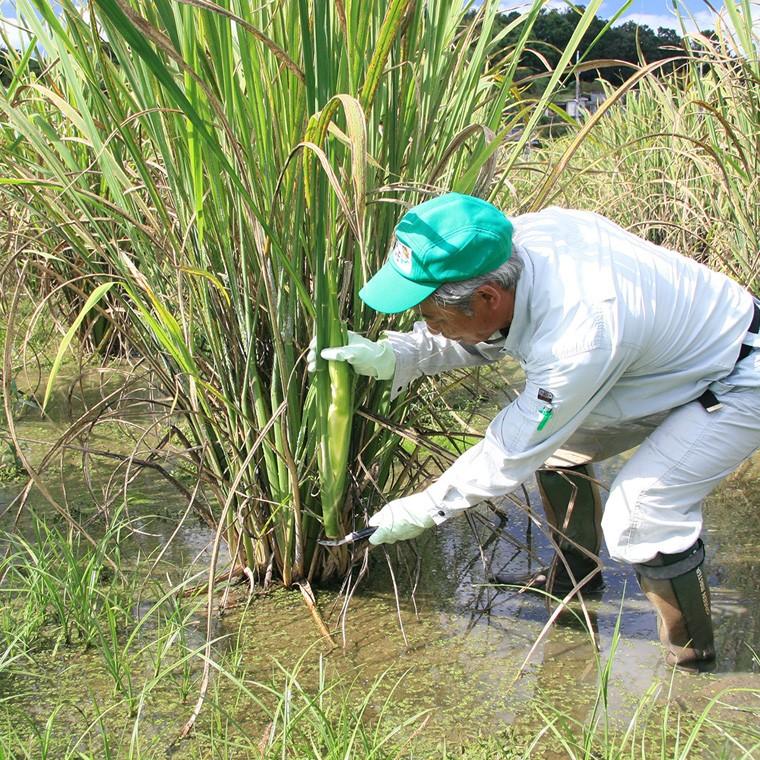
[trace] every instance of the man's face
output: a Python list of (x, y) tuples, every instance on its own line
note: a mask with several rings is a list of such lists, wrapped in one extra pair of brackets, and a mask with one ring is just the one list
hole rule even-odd
[(471, 302), (471, 314), (467, 314), (459, 309), (441, 306), (429, 298), (420, 304), (420, 313), (430, 332), (466, 344), (473, 344), (487, 340), (497, 331), (508, 326), (511, 321), (514, 301), (514, 296), (512, 292), (486, 285), (476, 291)]

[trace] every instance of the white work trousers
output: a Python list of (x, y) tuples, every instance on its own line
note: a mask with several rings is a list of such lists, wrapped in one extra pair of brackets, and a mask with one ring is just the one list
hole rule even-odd
[(602, 520), (603, 533), (611, 558), (631, 563), (651, 561), (658, 552), (668, 554), (681, 552), (694, 544), (702, 531), (702, 502), (714, 487), (760, 447), (760, 387), (733, 386), (730, 374), (725, 380), (710, 386), (722, 407), (708, 413), (697, 400), (674, 410), (613, 428), (578, 430), (547, 464), (552, 466), (602, 460), (640, 444), (639, 448), (625, 464), (611, 485)]

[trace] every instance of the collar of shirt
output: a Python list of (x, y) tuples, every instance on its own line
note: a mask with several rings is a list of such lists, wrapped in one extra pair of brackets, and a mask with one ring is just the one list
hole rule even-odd
[(523, 268), (516, 288), (513, 318), (504, 341), (504, 350), (511, 354), (521, 355), (519, 348), (529, 327), (529, 306), (534, 284), (534, 267), (529, 255), (523, 247), (517, 248), (523, 263)]

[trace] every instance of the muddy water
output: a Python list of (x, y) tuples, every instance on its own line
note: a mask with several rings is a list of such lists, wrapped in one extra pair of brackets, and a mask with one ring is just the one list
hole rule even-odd
[[(215, 649), (220, 657), (238, 641), (245, 678), (268, 683), (285, 681), (276, 662), (290, 669), (300, 664), (304, 684), (315, 684), (319, 654), (325, 654), (329, 679), (341, 676), (361, 693), (385, 673), (377, 704), (399, 682), (386, 714), (392, 720), (429, 710), (425, 736), (457, 742), (500, 732), (508, 724), (530, 733), (541, 724), (535, 713), (535, 702), (557, 706), (582, 721), (591, 711), (597, 681), (596, 648), (586, 628), (568, 614), (544, 636), (527, 663), (522, 666), (549, 615), (543, 600), (488, 585), (488, 571), (528, 569), (551, 554), (546, 540), (518, 506), (505, 501), (507, 535), (488, 544), (487, 512), (474, 531), (465, 519), (453, 520), (418, 541), (418, 555), (410, 545), (389, 549), (393, 579), (383, 549), (372, 550), (369, 575), (359, 582), (343, 615), (343, 599), (335, 589), (319, 591), (319, 606), (339, 646), (331, 652), (319, 635), (298, 592), (281, 591), (247, 606), (232, 607), (214, 626), (214, 635), (229, 637)], [(698, 677), (677, 673), (672, 686), (657, 643), (655, 615), (638, 589), (632, 571), (603, 557), (607, 587), (602, 597), (587, 604), (602, 663), (609, 656), (618, 619), (621, 633), (612, 673), (610, 696), (612, 713), (623, 721), (641, 696), (654, 682), (673, 689), (683, 705), (696, 709), (727, 685), (760, 687), (760, 674), (752, 652), (760, 652), (760, 567), (756, 560), (760, 539), (760, 458), (756, 458), (723, 485), (705, 505), (705, 531), (719, 656), (716, 674)], [(1, 711), (23, 710), (44, 719), (57, 704), (70, 704), (61, 714), (73, 734), (84, 730), (89, 721), (75, 705), (84, 696), (106, 705), (113, 695), (97, 652), (65, 651), (53, 659), (42, 653), (24, 668), (26, 674), (0, 680)], [(151, 565), (145, 560), (166, 544), (185, 506), (178, 493), (150, 473), (131, 484), (125, 503), (135, 531), (122, 544), (122, 554), (138, 575)], [(193, 667), (193, 687), (184, 705), (176, 687), (159, 686), (141, 714), (141, 733), (158, 748), (186, 719), (196, 694), (198, 666)], [(182, 525), (155, 573), (174, 582), (208, 563), (211, 533), (192, 515)], [(119, 482), (94, 466), (95, 497), (85, 486), (80, 460), (69, 456), (63, 467), (66, 497), (84, 521), (95, 514), (94, 504), (107, 486), (111, 495)], [(42, 424), (30, 415), (18, 424), (33, 459), (58, 430), (55, 421)], [(0, 529), (10, 529), (13, 515), (5, 510), (18, 489), (0, 487)], [(105, 435), (100, 448), (128, 448), (121, 429)], [(248, 706), (242, 723), (259, 732), (266, 720)], [(622, 462), (609, 461), (598, 474), (608, 484)], [(204, 639), (200, 614), (188, 645), (199, 647)], [(150, 592), (143, 590), (136, 614), (150, 606)], [(43, 513), (48, 508), (35, 496), (31, 504)], [(537, 508), (540, 502), (533, 488), (529, 500)], [(528, 543), (533, 554), (516, 548), (515, 544)], [(244, 600), (238, 591), (232, 601)]]

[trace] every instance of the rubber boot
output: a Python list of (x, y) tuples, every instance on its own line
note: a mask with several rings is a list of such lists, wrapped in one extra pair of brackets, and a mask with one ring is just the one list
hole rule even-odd
[[(501, 574), (492, 577), (495, 582), (523, 586), (525, 590), (545, 591), (556, 596), (565, 596), (579, 581), (598, 567), (598, 563), (579, 550), (574, 544), (580, 545), (597, 557), (600, 549), (602, 506), (598, 487), (593, 479), (594, 475), (592, 465), (587, 464), (559, 469), (545, 469), (537, 472), (537, 479), (546, 517), (553, 530), (553, 536), (560, 548), (575, 580), (571, 580), (564, 563), (558, 557), (554, 558), (551, 567), (542, 569), (530, 575), (518, 577)], [(604, 586), (601, 573), (597, 571), (580, 590), (584, 593), (600, 592)]]
[(634, 565), (641, 588), (657, 611), (659, 637), (666, 650), (665, 659), (668, 664), (692, 671), (708, 671), (714, 668), (715, 652), (709, 589), (702, 567), (705, 555), (702, 541), (698, 540), (689, 550), (675, 554), (658, 554), (654, 559), (646, 563)]
[[(582, 546), (598, 558), (601, 545), (601, 534), (602, 504), (592, 465), (588, 464), (557, 470), (548, 469), (537, 472), (537, 480), (547, 519), (553, 530), (553, 538), (557, 542), (575, 581), (571, 579), (563, 562), (557, 556), (553, 561), (548, 578), (547, 589), (557, 595), (565, 595), (584, 577), (599, 567), (597, 561), (584, 554), (576, 545)], [(587, 593), (601, 590), (604, 586), (601, 572), (597, 572), (580, 590)]]

